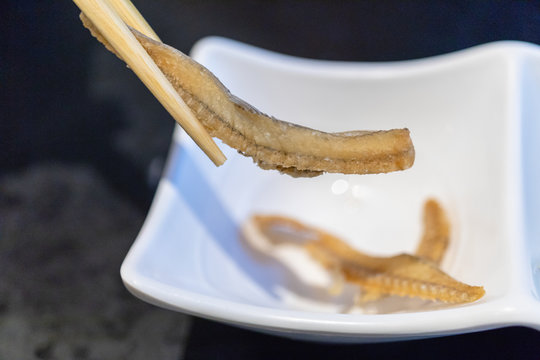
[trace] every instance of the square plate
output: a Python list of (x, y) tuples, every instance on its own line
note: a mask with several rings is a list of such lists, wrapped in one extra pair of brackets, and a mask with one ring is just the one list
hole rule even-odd
[[(162, 307), (258, 330), (303, 339), (343, 342), (367, 342), (417, 338), (472, 331), (517, 324), (540, 329), (540, 254), (538, 217), (540, 213), (539, 168), (532, 160), (540, 151), (540, 106), (536, 100), (540, 95), (540, 52), (536, 46), (515, 42), (493, 43), (455, 53), (427, 59), (389, 63), (351, 63), (300, 59), (263, 50), (226, 39), (213, 37), (200, 40), (191, 55), (214, 73), (235, 94), (261, 110), (280, 119), (326, 131), (369, 130), (409, 127), (417, 155), (412, 169), (389, 174), (363, 176), (328, 174), (310, 179), (298, 179), (259, 169), (248, 159), (220, 143), (229, 160), (217, 169), (180, 129), (176, 129), (167, 166), (145, 224), (122, 265), (121, 276), (128, 289), (139, 298)], [(289, 216), (332, 232), (364, 251), (381, 256), (414, 251), (421, 232), (421, 206), (427, 197), (436, 197), (448, 211), (452, 225), (452, 241), (441, 268), (460, 281), (486, 288), (486, 295), (475, 303), (449, 306), (393, 297), (379, 301), (371, 308), (359, 308), (345, 314), (341, 311), (348, 300), (342, 296), (332, 299), (313, 297), (309, 290), (299, 286), (279, 263), (256, 258), (239, 238), (239, 229), (252, 213), (273, 213)], [(298, 275), (308, 280), (317, 275), (301, 268)]]

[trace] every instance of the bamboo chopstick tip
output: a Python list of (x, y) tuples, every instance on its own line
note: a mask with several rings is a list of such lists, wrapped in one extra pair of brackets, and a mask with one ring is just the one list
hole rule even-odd
[(219, 153), (215, 153), (210, 156), (209, 154), (209, 156), (212, 161), (215, 165), (217, 167), (219, 167), (225, 163), (227, 159), (225, 155), (220, 151)]
[[(111, 0), (72, 0), (82, 11), (81, 19), (97, 39), (104, 43), (107, 48), (117, 54), (128, 65), (172, 116), (178, 122), (203, 150), (216, 166), (220, 166), (225, 162), (226, 158), (204, 127), (200, 123), (171, 84), (133, 34), (114, 8), (109, 7)], [(122, 6), (121, 11), (126, 16), (134, 10), (124, 12)], [(122, 3), (114, 3), (125, 5), (127, 0)], [(87, 23), (84, 18), (89, 18)]]

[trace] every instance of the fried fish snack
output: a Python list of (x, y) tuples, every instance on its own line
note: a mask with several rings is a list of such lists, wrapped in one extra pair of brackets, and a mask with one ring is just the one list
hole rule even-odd
[(294, 243), (305, 248), (312, 257), (327, 269), (332, 272), (338, 271), (347, 282), (358, 285), (374, 297), (386, 295), (392, 295), (414, 297), (450, 303), (463, 303), (470, 302), (480, 299), (485, 293), (483, 287), (467, 285), (453, 278), (438, 268), (434, 262), (414, 255), (404, 254), (388, 257), (376, 257), (365, 254), (353, 248), (338, 238), (321, 230), (301, 223), (295, 220), (280, 216), (269, 216), (257, 215), (251, 219), (264, 235), (271, 238), (271, 242), (276, 245), (283, 243)]
[[(438, 265), (440, 265), (448, 247), (450, 239), (450, 224), (444, 209), (435, 199), (429, 199), (424, 203), (423, 210), (423, 233), (420, 242), (414, 255)], [(385, 296), (378, 291), (369, 291), (364, 289), (363, 295), (357, 299), (360, 303), (378, 300)]]
[(450, 237), (450, 223), (444, 210), (436, 200), (432, 199), (428, 199), (425, 203), (423, 212), (424, 230), (421, 240), (414, 255), (430, 260), (436, 264), (440, 264), (448, 246)]
[[(275, 169), (292, 176), (312, 177), (325, 173), (361, 174), (384, 173), (407, 169), (414, 164), (415, 153), (408, 129), (396, 129), (381, 131), (353, 131), (334, 133), (323, 132), (276, 119), (261, 112), (232, 94), (210, 71), (181, 52), (169, 46), (151, 39), (132, 29), (132, 32), (211, 136), (218, 137), (226, 144), (236, 149), (242, 154), (251, 158), (262, 169)], [(90, 32), (111, 51), (115, 52), (89, 20), (81, 13), (81, 19)]]

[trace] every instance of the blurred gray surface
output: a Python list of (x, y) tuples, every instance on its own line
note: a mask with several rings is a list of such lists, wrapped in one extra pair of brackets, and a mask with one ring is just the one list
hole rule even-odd
[(119, 276), (120, 265), (143, 221), (144, 215), (110, 189), (99, 175), (89, 167), (57, 164), (39, 164), (0, 178), (0, 271), (2, 278), (0, 285), (0, 359), (179, 359), (182, 352), (189, 325), (187, 316), (158, 309), (139, 301), (125, 290)]

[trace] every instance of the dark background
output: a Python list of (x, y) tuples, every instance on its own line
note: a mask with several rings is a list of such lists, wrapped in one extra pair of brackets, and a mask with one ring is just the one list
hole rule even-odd
[[(343, 346), (302, 343), (259, 334), (154, 308), (130, 296), (119, 281), (118, 269), (148, 210), (168, 149), (174, 122), (125, 66), (98, 44), (80, 24), (76, 6), (70, 1), (7, 0), (0, 4), (0, 359), (109, 359), (288, 358), (292, 356), (393, 359), (409, 355), (418, 358), (495, 358), (540, 359), (540, 333), (526, 328), (510, 328), (434, 339), (382, 344)], [(394, 61), (437, 55), (497, 40), (521, 40), (540, 44), (540, 2), (534, 1), (277, 1), (134, 0), (137, 6), (164, 41), (186, 53), (198, 39), (210, 35), (222, 35), (264, 48), (298, 56), (321, 59), (360, 61)]]

